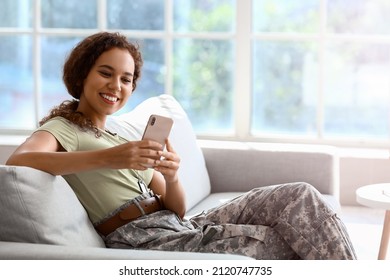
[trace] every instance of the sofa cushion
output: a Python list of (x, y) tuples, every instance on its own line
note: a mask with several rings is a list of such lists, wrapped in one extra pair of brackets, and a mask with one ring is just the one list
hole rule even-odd
[(180, 157), (181, 161), (179, 172), (179, 177), (185, 190), (187, 207), (189, 209), (196, 205), (210, 193), (210, 182), (203, 155), (201, 150), (197, 143), (195, 134), (187, 115), (179, 103), (170, 95), (163, 94), (159, 96), (150, 98), (144, 101), (131, 111), (117, 116), (111, 116), (107, 121), (106, 127), (112, 132), (114, 132), (129, 140), (140, 140), (147, 122), (151, 114), (157, 114), (173, 118), (174, 122), (169, 138), (173, 147)]
[(100, 247), (105, 247), (103, 242), (92, 226), (85, 211), (72, 190), (63, 178), (59, 176), (53, 176), (47, 173), (27, 167), (20, 167), (0, 165), (0, 240), (5, 241), (51, 244), (77, 246)]

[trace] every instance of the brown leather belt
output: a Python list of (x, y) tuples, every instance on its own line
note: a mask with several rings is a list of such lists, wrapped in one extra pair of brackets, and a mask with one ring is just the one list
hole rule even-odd
[(156, 212), (163, 209), (159, 196), (155, 195), (154, 196), (132, 203), (128, 206), (117, 213), (113, 216), (109, 218), (102, 223), (95, 226), (96, 230), (103, 235), (106, 236), (120, 227), (142, 216)]

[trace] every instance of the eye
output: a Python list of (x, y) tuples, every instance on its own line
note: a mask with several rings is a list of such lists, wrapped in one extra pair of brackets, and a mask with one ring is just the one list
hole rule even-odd
[(132, 82), (132, 79), (126, 78), (122, 78), (122, 82), (126, 84), (127, 84)]
[(106, 71), (97, 71), (104, 77), (110, 77), (111, 75), (112, 74)]

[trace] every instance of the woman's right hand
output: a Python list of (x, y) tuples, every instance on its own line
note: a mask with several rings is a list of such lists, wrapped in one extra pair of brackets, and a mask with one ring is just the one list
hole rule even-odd
[(110, 148), (105, 151), (108, 153), (108, 165), (110, 165), (106, 167), (117, 169), (128, 169), (145, 170), (154, 166), (156, 161), (160, 158), (159, 153), (162, 149), (162, 145), (157, 142), (149, 140), (142, 140), (140, 141), (133, 141)]

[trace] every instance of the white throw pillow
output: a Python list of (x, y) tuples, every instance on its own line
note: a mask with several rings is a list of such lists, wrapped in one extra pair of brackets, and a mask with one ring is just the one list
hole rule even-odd
[(89, 219), (85, 210), (78, 200), (73, 191), (64, 179), (60, 176), (54, 176), (36, 169), (26, 167), (8, 166), (0, 165), (0, 241), (6, 241), (63, 245), (76, 246), (99, 247), (105, 247), (104, 243), (94, 229)]
[(151, 114), (156, 114), (171, 117), (174, 122), (169, 138), (173, 147), (181, 159), (179, 173), (179, 177), (185, 189), (186, 195), (186, 201), (188, 210), (205, 198), (210, 192), (210, 182), (203, 155), (201, 150), (196, 141), (196, 136), (187, 115), (179, 103), (170, 95), (163, 94), (159, 96), (150, 98), (144, 101), (131, 111), (118, 116), (111, 116), (107, 121), (106, 127), (112, 132), (114, 132), (129, 140), (140, 140), (142, 136), (144, 129)]

